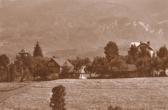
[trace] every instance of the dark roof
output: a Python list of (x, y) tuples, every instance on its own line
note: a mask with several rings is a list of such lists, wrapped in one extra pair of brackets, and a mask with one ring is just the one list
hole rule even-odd
[(68, 60), (61, 58), (52, 58), (50, 59), (54, 61), (60, 66), (73, 66)]
[(29, 52), (25, 51), (25, 49), (22, 49), (19, 53), (20, 54), (27, 54)]
[(138, 48), (142, 46), (146, 46), (149, 50), (153, 50), (153, 48), (152, 48), (146, 43), (140, 43), (140, 46), (139, 44)]

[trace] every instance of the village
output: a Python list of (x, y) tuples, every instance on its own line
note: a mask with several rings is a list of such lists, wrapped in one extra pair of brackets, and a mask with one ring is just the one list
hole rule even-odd
[(0, 56), (0, 82), (6, 82), (21, 81), (19, 82), (28, 81), (41, 81), (61, 79), (101, 79), (120, 78), (124, 78), (147, 77), (166, 77), (168, 74), (168, 51), (166, 46), (162, 46), (158, 51), (154, 51), (154, 49), (150, 46), (150, 42), (131, 42), (128, 52), (127, 56), (119, 55), (119, 50), (117, 44), (110, 40), (104, 48), (104, 52), (105, 56), (104, 57), (96, 56), (92, 59), (88, 58), (89, 57), (83, 58), (77, 57), (73, 59), (68, 59), (54, 56), (52, 57), (45, 57), (38, 41), (36, 44), (34, 49), (33, 56), (24, 49), (20, 51), (12, 63), (5, 54)]
[(168, 36), (168, 0), (0, 0), (0, 110), (168, 110)]

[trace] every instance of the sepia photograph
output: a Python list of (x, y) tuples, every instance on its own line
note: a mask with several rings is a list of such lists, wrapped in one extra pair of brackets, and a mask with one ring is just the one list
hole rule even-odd
[(0, 0), (0, 110), (168, 110), (168, 0)]

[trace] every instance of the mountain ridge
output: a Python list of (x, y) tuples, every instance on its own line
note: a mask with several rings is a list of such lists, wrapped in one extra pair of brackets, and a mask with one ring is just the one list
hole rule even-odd
[[(23, 48), (32, 53), (36, 41), (39, 41), (46, 56), (53, 56), (56, 54), (63, 53), (56, 50), (63, 50), (68, 56), (68, 52), (73, 55), (69, 49), (77, 51), (74, 55), (85, 55), (90, 54), (97, 53), (101, 52), (101, 53), (97, 55), (102, 55), (102, 48), (106, 45), (107, 42), (111, 40), (117, 42), (118, 45), (122, 52), (120, 53), (126, 53), (127, 49), (124, 47), (129, 47), (129, 43), (133, 41), (151, 41), (151, 44), (154, 49), (158, 49), (162, 45), (166, 44), (168, 40), (166, 37), (168, 26), (167, 22), (163, 22), (168, 18), (164, 13), (168, 11), (166, 9), (161, 14), (161, 7), (155, 8), (155, 10), (149, 6), (145, 7), (144, 3), (141, 5), (139, 1), (127, 0), (95, 0), (91, 1), (87, 0), (1, 0), (0, 3), (0, 21), (0, 36), (1, 46), (0, 53), (6, 53), (13, 56), (19, 51)], [(154, 4), (152, 0), (149, 0), (150, 4)], [(139, 4), (139, 6), (135, 7), (134, 3)], [(158, 4), (161, 2), (154, 2)], [(152, 5), (153, 8), (156, 5)]]

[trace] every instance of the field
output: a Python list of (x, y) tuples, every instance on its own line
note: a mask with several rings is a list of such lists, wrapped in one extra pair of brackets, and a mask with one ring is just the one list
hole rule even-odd
[(138, 110), (168, 110), (168, 78), (135, 78), (131, 79), (119, 79), (97, 80), (72, 80), (74, 79), (66, 80), (61, 80), (42, 82), (38, 82), (16, 83), (0, 83), (0, 110), (52, 110), (49, 106), (49, 101), (52, 88), (60, 84), (66, 86), (66, 98), (65, 96), (67, 110), (107, 110), (107, 106), (111, 105), (114, 106), (119, 106), (125, 109)]

